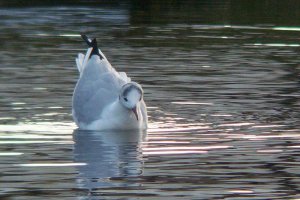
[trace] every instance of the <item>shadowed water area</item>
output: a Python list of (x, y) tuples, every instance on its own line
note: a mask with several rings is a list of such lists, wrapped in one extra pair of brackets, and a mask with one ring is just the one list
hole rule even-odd
[[(117, 0), (111, 5), (83, 4), (71, 5), (67, 3), (62, 6), (43, 4), (37, 6), (10, 4), (0, 1), (0, 67), (0, 198), (4, 200), (19, 199), (193, 199), (300, 199), (300, 113), (300, 84), (299, 80), (300, 68), (300, 1), (189, 1), (185, 4), (178, 1), (167, 1), (163, 4), (156, 1), (145, 1), (142, 6), (135, 0), (120, 4)], [(143, 86), (145, 101), (148, 107), (149, 127), (148, 132), (90, 132), (77, 130), (71, 116), (71, 97), (79, 74), (75, 65), (75, 58), (79, 52), (85, 52), (87, 46), (80, 38), (80, 32), (97, 38), (100, 47), (110, 62), (117, 70), (122, 71)]]

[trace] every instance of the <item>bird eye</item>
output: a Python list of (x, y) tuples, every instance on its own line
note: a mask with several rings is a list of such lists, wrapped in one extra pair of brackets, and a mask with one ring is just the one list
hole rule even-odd
[(124, 98), (124, 99), (127, 103), (128, 99), (125, 97)]

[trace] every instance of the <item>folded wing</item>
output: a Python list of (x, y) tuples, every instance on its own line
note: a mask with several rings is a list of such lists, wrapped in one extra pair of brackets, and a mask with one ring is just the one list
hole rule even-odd
[(101, 118), (101, 114), (104, 108), (110, 104), (118, 99), (120, 88), (130, 80), (125, 73), (119, 73), (114, 69), (103, 55), (104, 59), (100, 59), (99, 56), (94, 55), (85, 62), (85, 60), (90, 52), (88, 51), (86, 55), (80, 55), (77, 59), (77, 66), (80, 73), (80, 78), (75, 88), (73, 96), (73, 114), (77, 121), (81, 123), (89, 123), (93, 121)]

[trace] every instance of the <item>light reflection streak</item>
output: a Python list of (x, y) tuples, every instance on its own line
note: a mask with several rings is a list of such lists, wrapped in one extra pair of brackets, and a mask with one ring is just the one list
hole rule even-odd
[(230, 36), (215, 36), (201, 35), (190, 35), (192, 36), (188, 36), (186, 37), (193, 38), (200, 38), (215, 39), (236, 39), (236, 37)]
[(151, 110), (154, 109), (158, 109), (160, 107), (151, 106), (147, 106), (147, 109)]
[(252, 30), (268, 30), (285, 31), (300, 31), (300, 27), (292, 26), (288, 27), (265, 27), (253, 26), (249, 26), (227, 25), (192, 25), (191, 28), (196, 29), (202, 30), (209, 29), (224, 29), (222, 28), (235, 29)]
[(242, 139), (257, 140), (261, 140), (277, 138), (300, 138), (300, 134), (283, 134), (277, 135), (279, 134), (273, 135), (255, 135), (251, 134), (247, 135), (240, 134), (236, 135), (232, 135), (227, 137), (228, 138), (233, 138), (231, 139), (235, 138)]
[(232, 115), (228, 114), (213, 114), (209, 116), (218, 117), (232, 117)]
[(142, 144), (190, 144), (190, 142), (188, 141), (163, 141), (159, 140), (161, 141), (152, 141), (142, 142)]
[(36, 36), (52, 36), (50, 34), (42, 33), (37, 33)]
[(284, 151), (280, 149), (272, 149), (266, 150), (268, 149), (264, 150), (257, 150), (258, 153), (279, 153)]
[(81, 37), (81, 35), (79, 34), (59, 34), (59, 36), (64, 37)]
[(17, 156), (22, 155), (25, 153), (17, 152), (0, 152), (0, 156)]
[(71, 141), (62, 141), (56, 140), (58, 141), (52, 140), (25, 140), (23, 141), (0, 141), (0, 144), (36, 144), (47, 143), (62, 144), (72, 144), (75, 142)]
[(287, 146), (287, 148), (300, 148), (300, 145), (293, 145), (291, 146)]
[(196, 146), (198, 147), (189, 146), (185, 147), (181, 146), (177, 146), (172, 147), (143, 147), (143, 150), (148, 151), (157, 151), (174, 150), (208, 150), (221, 149), (225, 149), (233, 147), (231, 146), (212, 146), (200, 147)]
[(160, 147), (147, 147), (147, 146), (146, 142), (142, 147), (142, 151), (143, 155), (163, 155), (182, 154), (206, 154), (210, 150), (225, 149), (233, 147), (231, 146), (205, 146), (201, 147), (197, 146), (186, 146)]
[(300, 31), (300, 27), (275, 27), (271, 29), (276, 30), (291, 31)]
[(50, 112), (49, 113), (39, 114), (34, 115), (36, 116), (54, 116), (63, 114), (64, 113)]
[(173, 139), (173, 138), (177, 140), (177, 141), (180, 140), (192, 140), (197, 139), (196, 137), (192, 137), (180, 136), (173, 135), (163, 136), (156, 136), (148, 135), (148, 139), (155, 140), (160, 140), (160, 141), (165, 139), (165, 140), (169, 139)]
[(63, 109), (63, 107), (59, 106), (52, 106), (47, 108), (51, 109)]
[(88, 164), (84, 163), (31, 163), (29, 164), (16, 164), (13, 166), (26, 167), (61, 167), (76, 166), (84, 166)]
[[(209, 123), (188, 123), (184, 124), (180, 123), (180, 124), (176, 122), (176, 121), (174, 118), (168, 117), (168, 118), (164, 118), (161, 120), (166, 120), (166, 119), (170, 118), (167, 123), (150, 123), (149, 126), (148, 133), (153, 132), (173, 132), (184, 131), (203, 130), (208, 130), (212, 128), (208, 125), (212, 125)], [(170, 119), (174, 119), (174, 120), (171, 121)]]
[(218, 29), (233, 29), (250, 30), (267, 30), (284, 31), (300, 31), (300, 27), (295, 26), (277, 27), (267, 27), (253, 26), (249, 26), (227, 25), (191, 25), (190, 28), (198, 30), (209, 30)]
[(44, 122), (42, 123), (28, 124), (22, 123), (14, 125), (0, 125), (0, 131), (5, 132), (3, 131), (12, 132), (16, 132), (20, 131), (22, 132), (26, 131), (43, 132), (49, 132), (57, 134), (58, 132), (59, 134), (66, 133), (70, 133), (70, 130), (72, 130), (76, 128), (75, 124), (73, 123), (65, 123), (67, 122), (61, 123), (48, 122)]
[(255, 43), (252, 45), (257, 46), (261, 46), (276, 47), (300, 47), (300, 44), (292, 44), (276, 43)]
[(236, 127), (243, 126), (247, 126), (255, 124), (256, 123), (241, 122), (243, 123), (233, 123), (225, 124), (217, 125), (220, 127)]
[(160, 155), (169, 154), (167, 155), (174, 154), (204, 154), (208, 152), (206, 151), (157, 151), (159, 152), (155, 151), (151, 151), (153, 152), (143, 152), (143, 155)]
[(25, 105), (27, 103), (21, 102), (12, 102), (11, 105)]
[(59, 34), (59, 35), (44, 33), (37, 33), (36, 36), (47, 37), (59, 36), (60, 37), (81, 37), (81, 35), (79, 34)]
[(177, 101), (175, 102), (171, 102), (172, 104), (185, 105), (213, 105), (213, 103), (198, 102), (194, 102), (184, 101)]
[(255, 192), (251, 190), (235, 189), (237, 190), (231, 190), (228, 192), (232, 193), (245, 194), (250, 194)]
[(13, 117), (0, 117), (0, 120), (15, 120), (17, 118)]
[(0, 139), (72, 139), (72, 136), (56, 135), (51, 136), (39, 135), (23, 134), (24, 135), (20, 134), (15, 134), (13, 135), (0, 135)]
[(148, 133), (155, 132), (169, 132), (184, 131), (190, 131), (204, 129), (209, 129), (212, 127), (206, 126), (202, 126), (200, 127), (186, 127), (170, 128), (161, 128), (153, 129), (149, 129)]
[(300, 134), (284, 134), (280, 135), (271, 135), (259, 136), (255, 136), (258, 138), (262, 138), (266, 139), (273, 138), (300, 138)]
[(33, 90), (47, 90), (47, 88), (40, 87), (37, 87), (33, 88)]
[(19, 107), (15, 107), (11, 109), (14, 110), (18, 110), (27, 109), (25, 108)]
[(252, 128), (270, 128), (283, 127), (287, 125), (255, 125), (257, 126), (252, 126)]

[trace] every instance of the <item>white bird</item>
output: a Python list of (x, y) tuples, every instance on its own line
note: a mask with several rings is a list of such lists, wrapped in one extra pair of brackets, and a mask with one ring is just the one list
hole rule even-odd
[(90, 40), (84, 34), (82, 37), (90, 47), (87, 51), (85, 55), (80, 53), (76, 59), (77, 67), (80, 73), (80, 77), (77, 83), (73, 94), (72, 105), (72, 112), (73, 118), (79, 129), (86, 130), (143, 130), (147, 129), (147, 109), (143, 97), (143, 91), (141, 86), (137, 82), (132, 82), (125, 72), (117, 72), (111, 65), (98, 47), (96, 39)]

